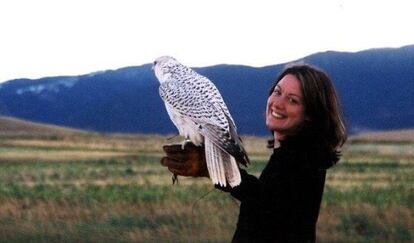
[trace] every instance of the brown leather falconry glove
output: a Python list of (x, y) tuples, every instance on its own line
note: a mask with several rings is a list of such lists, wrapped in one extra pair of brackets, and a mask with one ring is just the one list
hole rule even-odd
[(164, 145), (163, 149), (167, 155), (161, 159), (161, 165), (167, 167), (174, 174), (173, 179), (174, 184), (177, 175), (183, 176), (200, 177), (209, 177), (205, 159), (205, 154), (204, 147), (196, 147), (193, 143), (187, 142), (183, 150), (181, 144)]

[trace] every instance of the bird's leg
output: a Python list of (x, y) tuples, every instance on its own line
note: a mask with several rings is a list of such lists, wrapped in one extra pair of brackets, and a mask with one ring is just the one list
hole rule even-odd
[(186, 137), (184, 141), (182, 142), (181, 147), (183, 151), (185, 148), (185, 146), (186, 144), (191, 142), (192, 141), (188, 138), (190, 137)]
[(178, 185), (178, 178), (177, 174), (173, 174), (172, 179), (172, 183), (173, 185), (177, 183)]

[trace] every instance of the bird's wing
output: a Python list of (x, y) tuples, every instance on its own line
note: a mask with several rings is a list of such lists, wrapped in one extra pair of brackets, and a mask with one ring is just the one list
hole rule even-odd
[(159, 88), (159, 93), (161, 97), (167, 105), (180, 115), (189, 119), (195, 122), (201, 118), (205, 116), (205, 110), (203, 106), (203, 98), (194, 91), (192, 87), (174, 79), (173, 79), (162, 82)]
[(160, 95), (165, 102), (177, 112), (181, 115), (192, 121), (202, 135), (208, 138), (217, 146), (234, 157), (239, 162), (245, 165), (249, 162), (248, 158), (237, 133), (233, 120), (215, 86), (207, 79), (203, 82), (203, 87), (198, 87), (196, 82), (191, 85), (172, 79), (161, 84), (159, 89)]
[[(204, 136), (209, 137), (212, 141), (212, 142), (235, 158), (237, 162), (241, 163), (246, 166), (250, 161), (239, 137), (235, 129), (235, 127), (231, 117), (227, 116), (224, 111), (220, 113), (223, 114), (224, 118), (226, 122), (211, 124), (213, 123), (205, 123), (202, 130), (199, 132)], [(221, 108), (216, 106), (216, 110)], [(222, 118), (218, 120), (224, 120)]]

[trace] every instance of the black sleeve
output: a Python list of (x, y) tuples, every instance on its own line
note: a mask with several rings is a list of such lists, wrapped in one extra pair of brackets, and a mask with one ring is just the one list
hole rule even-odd
[(240, 168), (241, 180), (241, 184), (233, 188), (229, 186), (224, 187), (216, 185), (215, 187), (223, 191), (228, 192), (235, 198), (242, 202), (246, 200), (250, 200), (255, 198), (259, 198), (260, 191), (259, 188), (259, 182), (258, 178), (252, 175), (248, 174), (245, 170), (241, 169)]

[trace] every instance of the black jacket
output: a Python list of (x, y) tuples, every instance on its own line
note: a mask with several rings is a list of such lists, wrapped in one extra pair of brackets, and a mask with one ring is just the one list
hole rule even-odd
[(326, 169), (338, 161), (337, 153), (329, 153), (320, 144), (301, 136), (297, 136), (283, 141), (280, 147), (274, 150), (267, 165), (259, 178), (248, 174), (245, 170), (241, 170), (242, 181), (240, 185), (234, 188), (218, 188), (224, 191), (230, 192), (232, 196), (241, 201), (238, 223), (232, 242), (315, 242), (316, 224), (319, 212), (325, 181)]

